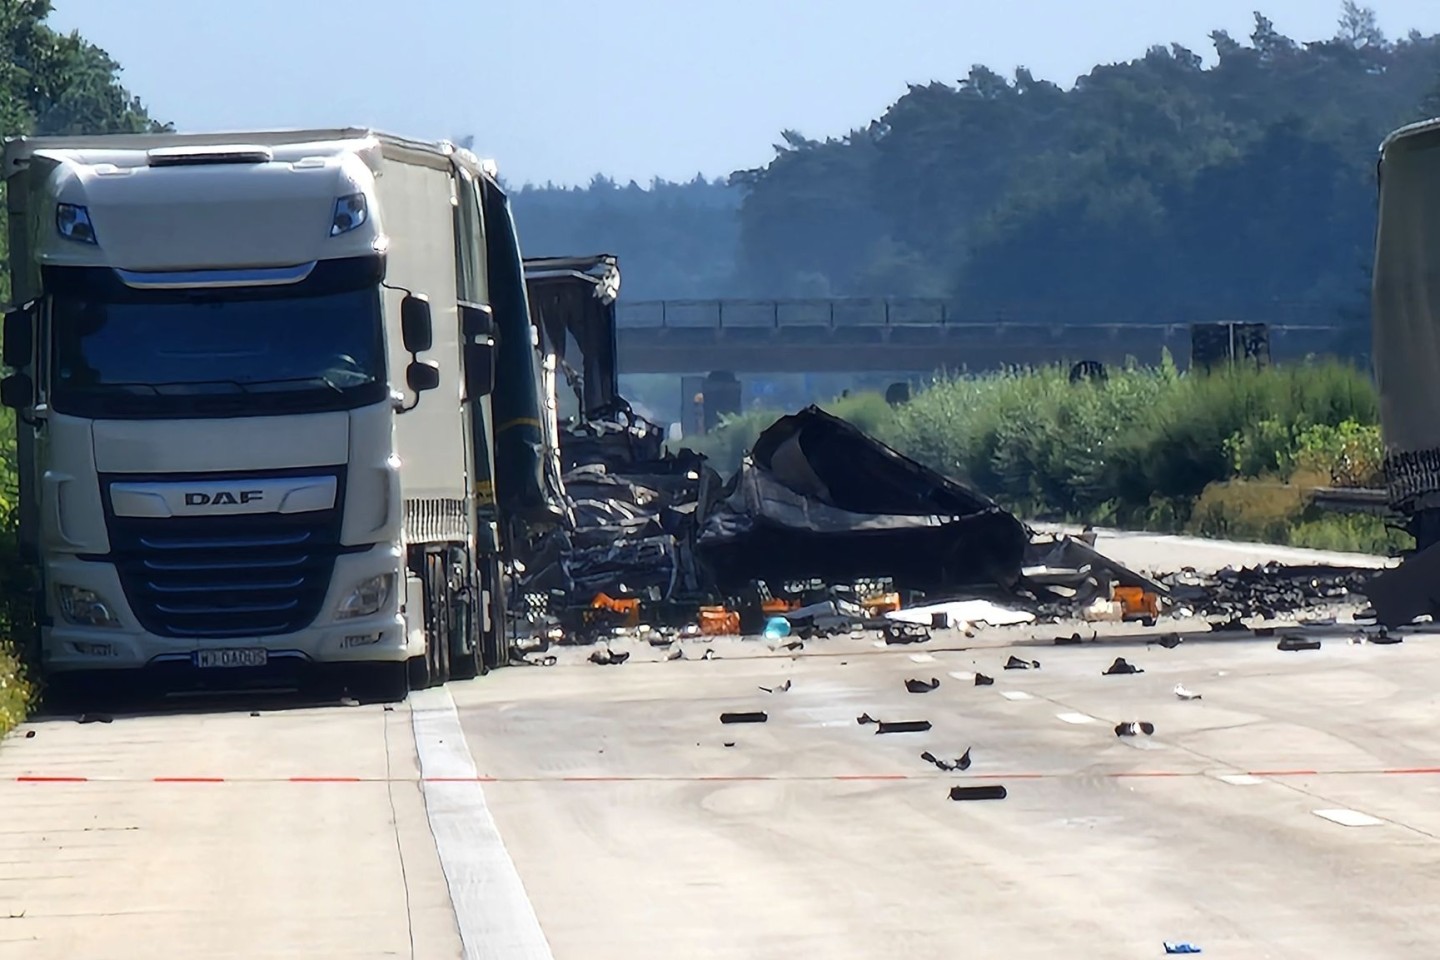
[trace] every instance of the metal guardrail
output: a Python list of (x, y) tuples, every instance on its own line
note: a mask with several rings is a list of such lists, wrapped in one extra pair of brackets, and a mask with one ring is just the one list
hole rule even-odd
[(1332, 319), (1340, 312), (1332, 305), (1292, 302), (1257, 304), (1250, 308), (1219, 310), (1189, 307), (1162, 308), (1128, 315), (1108, 314), (1108, 320), (1076, 320), (1082, 311), (1064, 311), (1051, 304), (976, 305), (941, 299), (906, 298), (902, 299), (839, 298), (774, 300), (738, 299), (621, 301), (617, 305), (617, 321), (620, 327), (661, 329), (915, 327), (1034, 329), (1087, 327), (1099, 330), (1162, 330), (1178, 332), (1195, 323), (1257, 321), (1267, 323), (1272, 333), (1356, 330), (1359, 325)]

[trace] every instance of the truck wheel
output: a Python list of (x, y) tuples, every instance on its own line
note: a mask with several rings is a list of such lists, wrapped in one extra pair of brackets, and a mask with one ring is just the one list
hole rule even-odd
[(428, 650), (425, 655), (412, 657), (405, 663), (408, 686), (409, 690), (421, 690), (426, 689), (432, 685), (431, 676), (431, 659)]
[(447, 682), (450, 676), (451, 656), (451, 595), (446, 558), (443, 554), (431, 554), (426, 557), (427, 627), (427, 651), (431, 656), (431, 681), (437, 685)]
[(364, 703), (381, 703), (400, 702), (406, 699), (410, 688), (406, 662), (377, 662), (356, 664), (348, 668), (353, 671), (349, 687), (352, 696)]

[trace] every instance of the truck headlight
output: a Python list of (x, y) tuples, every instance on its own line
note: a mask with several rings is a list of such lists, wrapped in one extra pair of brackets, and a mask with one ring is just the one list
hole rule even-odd
[(56, 587), (61, 615), (69, 624), (96, 627), (119, 627), (120, 623), (109, 605), (101, 595), (91, 590), (70, 585), (61, 584)]
[(98, 240), (86, 206), (59, 202), (56, 208), (56, 224), (59, 234), (66, 239), (82, 243), (96, 245)]
[(370, 616), (378, 613), (389, 604), (395, 591), (396, 573), (386, 573), (367, 579), (354, 588), (338, 605), (336, 611), (336, 619), (349, 619)]
[(335, 205), (330, 232), (332, 237), (352, 231), (365, 223), (368, 218), (368, 205), (364, 193), (356, 193), (338, 198)]

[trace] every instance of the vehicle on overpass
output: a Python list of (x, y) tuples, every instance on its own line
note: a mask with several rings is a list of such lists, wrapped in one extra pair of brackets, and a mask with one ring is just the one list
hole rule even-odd
[(354, 128), (236, 134), (10, 139), (4, 154), (11, 242), (12, 311), (5, 316), (3, 403), (17, 412), (22, 550), (37, 572), (38, 662), (49, 687), (70, 691), (172, 671), (227, 687), (247, 678), (330, 666), (373, 699), (402, 699), (408, 690), (476, 674), (506, 659), (503, 546), (507, 525), (555, 523), (564, 513), (548, 452), (553, 447), (515, 226), (492, 165), (461, 149)]

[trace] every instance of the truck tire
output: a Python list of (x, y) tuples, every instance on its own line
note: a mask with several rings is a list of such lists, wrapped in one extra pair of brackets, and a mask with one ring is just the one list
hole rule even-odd
[(410, 689), (407, 662), (396, 662), (355, 663), (349, 669), (351, 675), (348, 687), (352, 696), (363, 703), (388, 703), (405, 701)]
[(450, 593), (443, 554), (426, 553), (423, 558), (424, 614), (426, 641), (426, 650), (423, 655), (411, 658), (408, 662), (409, 687), (413, 690), (425, 689), (447, 682), (450, 672)]

